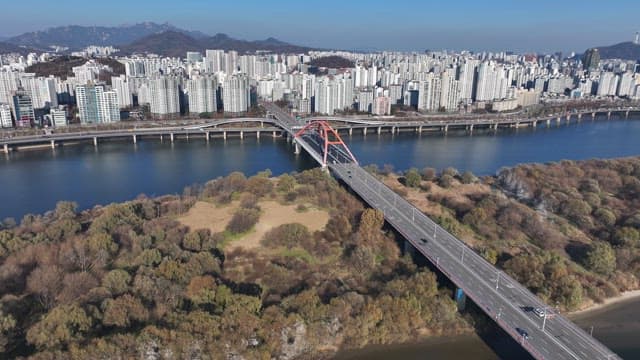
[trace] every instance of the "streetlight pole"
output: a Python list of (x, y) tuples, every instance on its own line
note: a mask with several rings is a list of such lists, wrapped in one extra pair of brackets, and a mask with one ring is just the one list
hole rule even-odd
[(547, 308), (545, 305), (543, 312), (543, 319), (542, 330), (544, 333), (545, 329), (547, 314)]
[(498, 270), (497, 274), (496, 283), (496, 288), (495, 286), (496, 290), (497, 290), (499, 286), (500, 273)]

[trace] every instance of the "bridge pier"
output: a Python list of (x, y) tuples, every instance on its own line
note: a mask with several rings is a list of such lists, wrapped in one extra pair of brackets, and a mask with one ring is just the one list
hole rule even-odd
[(547, 119), (546, 122), (547, 127), (551, 127), (550, 126), (551, 119)]
[(10, 150), (9, 151), (9, 146), (8, 144), (4, 144), (3, 149), (4, 147), (4, 153), (7, 154), (8, 154)]
[(272, 137), (275, 138), (276, 138), (276, 131), (273, 131), (272, 133)]
[(297, 141), (294, 140), (294, 153), (297, 154), (295, 155), (300, 154), (300, 147)]
[(469, 127), (469, 132), (473, 132), (474, 126), (474, 124), (471, 124)]
[(607, 114), (607, 119), (610, 120), (611, 118), (611, 112), (610, 110)]
[(629, 112), (631, 111), (627, 110), (625, 113), (625, 118), (628, 118), (629, 116)]
[(377, 134), (380, 135), (381, 133), (381, 127), (378, 127), (377, 130)]
[(210, 134), (208, 130), (206, 133), (205, 131), (206, 142), (209, 143), (210, 139)]
[(418, 127), (418, 133), (421, 134), (423, 129), (423, 126), (422, 125)]
[(559, 125), (561, 121), (561, 117), (557, 117), (556, 121)]
[(566, 118), (567, 122), (570, 122), (571, 118), (571, 115), (569, 114), (565, 116), (567, 117)]
[(363, 135), (366, 136), (367, 132), (368, 128), (367, 130), (367, 127), (364, 127), (363, 130)]
[(50, 147), (53, 149), (55, 149), (55, 140), (51, 140), (50, 143)]
[(449, 131), (449, 124), (448, 124), (444, 126), (443, 130), (445, 133)]
[(597, 113), (593, 112), (591, 114), (592, 119), (595, 119), (596, 114)]
[(256, 134), (256, 138), (259, 139), (260, 139), (260, 131), (257, 131)]
[(395, 128), (393, 125), (390, 130), (392, 135), (393, 134), (395, 133)]
[(244, 135), (243, 137), (243, 131), (240, 131), (240, 132), (239, 136), (240, 134), (240, 139), (243, 139)]
[(534, 121), (530, 124), (532, 124), (532, 127), (536, 128), (537, 126), (537, 121)]
[(582, 117), (582, 113), (578, 113), (578, 117), (577, 115), (578, 121), (580, 121)]
[(263, 128), (264, 128), (264, 123), (262, 120), (260, 123), (260, 127)]
[(223, 131), (223, 140), (227, 140), (227, 132), (225, 131)]
[(133, 136), (132, 134), (133, 143), (136, 144), (137, 144), (137, 137), (135, 133)]
[(174, 143), (174, 133), (170, 133), (170, 139), (171, 143)]
[(351, 126), (348, 130), (349, 137), (350, 135), (351, 137), (353, 133), (353, 129)]
[(160, 138), (161, 144), (163, 141), (163, 136), (161, 133)]
[(520, 126), (520, 123), (518, 122), (517, 121), (514, 125), (514, 126), (517, 130)]
[(97, 147), (98, 145), (98, 141), (97, 137), (93, 137), (93, 141), (94, 147)]
[(410, 241), (404, 240), (404, 252), (403, 252), (405, 255), (408, 254), (413, 258), (415, 255), (415, 247), (409, 242)]
[(456, 288), (454, 298), (456, 302), (459, 311), (463, 310), (466, 306), (466, 295), (462, 289), (460, 288)]

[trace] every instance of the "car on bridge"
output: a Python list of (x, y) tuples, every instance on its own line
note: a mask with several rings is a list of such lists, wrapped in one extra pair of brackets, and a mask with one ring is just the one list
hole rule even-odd
[(534, 310), (533, 308), (533, 312), (539, 317), (544, 317), (545, 315), (545, 311), (544, 313), (543, 309), (539, 308), (535, 308)]
[(521, 328), (517, 327), (516, 330), (519, 335), (524, 339), (527, 340), (529, 339), (529, 335), (527, 331)]

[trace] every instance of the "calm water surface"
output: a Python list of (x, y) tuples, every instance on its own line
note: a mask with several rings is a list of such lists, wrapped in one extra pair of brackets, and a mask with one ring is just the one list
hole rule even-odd
[[(152, 140), (140, 140), (137, 145), (127, 142), (102, 142), (96, 150), (91, 144), (62, 146), (54, 150), (18, 151), (8, 155), (0, 154), (0, 219), (11, 216), (19, 220), (25, 213), (42, 213), (55, 207), (58, 200), (73, 200), (83, 208), (127, 200), (144, 193), (150, 196), (181, 192), (185, 186), (206, 181), (236, 171), (253, 174), (268, 167), (276, 174), (307, 169), (316, 165), (306, 154), (296, 156), (285, 140), (266, 138), (259, 140), (247, 138), (225, 140), (217, 139), (208, 144), (202, 139), (179, 141), (174, 144)], [(472, 136), (463, 132), (451, 132), (447, 135), (405, 133), (398, 135), (355, 134), (344, 138), (361, 164), (392, 164), (396, 170), (429, 166), (441, 169), (449, 166), (483, 175), (493, 174), (502, 167), (531, 162), (545, 162), (566, 159), (608, 158), (636, 155), (640, 154), (640, 118), (633, 120), (600, 120), (540, 127), (492, 132), (474, 132)]]
[[(58, 200), (73, 200), (83, 208), (131, 199), (142, 193), (153, 196), (171, 193), (180, 193), (185, 186), (206, 181), (238, 170), (250, 175), (267, 168), (278, 174), (312, 168), (316, 164), (306, 155), (294, 155), (290, 146), (282, 139), (264, 138), (260, 140), (246, 138), (225, 140), (217, 139), (208, 144), (203, 140), (179, 141), (174, 144), (150, 140), (139, 141), (137, 145), (123, 142), (101, 143), (97, 150), (91, 144), (66, 146), (52, 150), (22, 151), (0, 156), (0, 218), (11, 217), (19, 219), (26, 213), (41, 213), (53, 208)], [(361, 164), (393, 165), (397, 170), (428, 166), (440, 169), (451, 166), (481, 175), (493, 174), (502, 167), (522, 163), (555, 161), (565, 159), (611, 158), (640, 155), (640, 118), (625, 120), (600, 120), (556, 126), (486, 132), (437, 134), (363, 135), (355, 134), (344, 138)], [(375, 359), (494, 359), (499, 356), (478, 335), (434, 340), (419, 344), (372, 348), (339, 354), (340, 359)], [(640, 299), (577, 318), (576, 322), (586, 330), (593, 326), (595, 336), (623, 357), (640, 359)]]

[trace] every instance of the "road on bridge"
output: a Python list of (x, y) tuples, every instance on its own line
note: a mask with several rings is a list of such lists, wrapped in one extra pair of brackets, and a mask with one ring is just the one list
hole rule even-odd
[[(448, 232), (357, 164), (344, 144), (330, 146), (327, 151), (327, 162), (323, 163), (323, 136), (312, 131), (298, 136), (295, 140), (324, 167), (328, 168), (335, 177), (341, 180), (373, 208), (381, 210), (387, 222), (392, 226), (439, 270), (445, 275), (533, 356), (538, 359), (620, 359), (617, 355), (576, 325), (554, 310), (512, 278), (488, 262), (463, 242)], [(272, 104), (264, 105), (293, 137), (296, 121), (283, 111)], [(541, 315), (535, 312), (535, 308), (544, 309)]]

